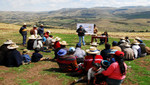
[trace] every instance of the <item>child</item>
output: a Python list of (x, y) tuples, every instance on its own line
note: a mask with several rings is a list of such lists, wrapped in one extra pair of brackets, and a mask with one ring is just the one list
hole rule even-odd
[(39, 53), (37, 53), (41, 50), (39, 48), (35, 48), (34, 51), (35, 51), (32, 55), (32, 62), (37, 62), (41, 60), (42, 60), (43, 55), (42, 55)]
[(31, 61), (31, 59), (29, 55), (28, 56), (29, 50), (25, 49), (24, 49), (22, 54), (23, 62), (23, 66), (25, 64), (29, 64)]
[(88, 71), (87, 77), (88, 79), (88, 85), (90, 85), (91, 80), (92, 82), (92, 84), (95, 76), (94, 74), (98, 71), (99, 67), (100, 69), (100, 64), (99, 63), (95, 63), (94, 62), (93, 67), (91, 67)]
[(98, 71), (98, 72), (94, 74), (95, 76), (94, 80), (94, 84), (98, 84), (99, 83), (100, 85), (101, 81), (103, 84), (103, 82), (106, 78), (102, 75), (98, 75), (102, 73), (102, 71), (106, 70), (110, 65), (110, 62), (106, 60), (102, 60), (101, 63), (101, 67)]

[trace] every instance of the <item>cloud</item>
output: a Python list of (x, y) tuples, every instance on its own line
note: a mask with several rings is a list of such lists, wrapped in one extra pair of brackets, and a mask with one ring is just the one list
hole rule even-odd
[(0, 10), (4, 10), (5, 12), (5, 10), (12, 11), (10, 10), (17, 11), (46, 11), (55, 10), (63, 8), (78, 8), (83, 7), (81, 8), (85, 7), (83, 8), (97, 7), (106, 6), (113, 7), (130, 6), (140, 6), (138, 5), (145, 6), (150, 6), (150, 4), (149, 0), (133, 0), (135, 1), (131, 0), (0, 0)]

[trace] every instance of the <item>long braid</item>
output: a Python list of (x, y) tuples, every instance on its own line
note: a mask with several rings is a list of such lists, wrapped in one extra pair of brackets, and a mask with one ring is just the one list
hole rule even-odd
[(115, 55), (116, 58), (115, 58), (118, 63), (119, 63), (120, 69), (122, 75), (125, 75), (125, 69), (123, 57), (119, 56), (117, 56)]

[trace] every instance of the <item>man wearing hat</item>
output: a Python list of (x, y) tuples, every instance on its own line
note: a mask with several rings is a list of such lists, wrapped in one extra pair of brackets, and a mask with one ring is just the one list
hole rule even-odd
[(134, 57), (137, 58), (141, 57), (141, 49), (138, 42), (135, 40), (132, 42), (132, 48), (134, 53)]
[(21, 27), (19, 31), (23, 38), (23, 45), (25, 46), (26, 43), (27, 33), (26, 23), (24, 23), (22, 27)]
[(43, 37), (44, 31), (44, 25), (42, 23), (38, 29), (38, 34), (42, 37)]
[(2, 46), (0, 46), (0, 65), (4, 65), (4, 61), (5, 63), (4, 58), (6, 57), (7, 53), (9, 50), (7, 47), (9, 45), (15, 43), (11, 41), (13, 40), (6, 40), (8, 41), (4, 42)]
[(85, 56), (84, 65), (84, 67), (86, 72), (91, 68), (93, 63), (100, 63), (103, 59), (104, 58), (100, 55), (96, 55), (101, 52), (99, 50), (98, 51), (96, 47), (89, 47), (91, 48), (86, 50), (86, 52), (90, 55)]
[(79, 38), (79, 42), (81, 45), (81, 38), (84, 46), (85, 45), (84, 36), (86, 32), (86, 30), (82, 27), (84, 26), (80, 25), (76, 32), (78, 33)]
[(10, 50), (7, 52), (7, 56), (5, 58), (5, 65), (9, 67), (20, 67), (18, 66), (22, 65), (23, 58), (22, 57), (19, 51), (17, 51), (17, 48), (20, 46), (18, 46), (14, 43), (6, 47)]

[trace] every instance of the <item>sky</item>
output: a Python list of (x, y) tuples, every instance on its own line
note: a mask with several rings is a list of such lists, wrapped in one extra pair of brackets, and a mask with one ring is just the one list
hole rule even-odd
[(58, 10), (64, 8), (83, 8), (100, 7), (114, 7), (131, 6), (150, 6), (150, 0), (0, 0), (0, 11), (49, 11)]

